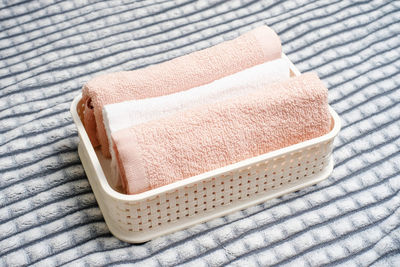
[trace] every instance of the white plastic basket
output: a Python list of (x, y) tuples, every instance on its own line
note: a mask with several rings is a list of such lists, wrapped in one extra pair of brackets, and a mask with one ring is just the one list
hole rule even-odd
[[(94, 193), (107, 225), (114, 236), (122, 240), (133, 243), (141, 243), (162, 235), (169, 233), (263, 202), (317, 183), (330, 175), (333, 169), (333, 161), (331, 156), (333, 140), (340, 130), (340, 119), (334, 110), (330, 108), (332, 119), (332, 128), (330, 132), (323, 136), (287, 147), (205, 173), (136, 195), (128, 195), (120, 193), (112, 188), (107, 181), (110, 171), (110, 160), (103, 157), (100, 151), (93, 148), (81, 120), (82, 114), (81, 94), (72, 101), (71, 110), (73, 119), (77, 127), (80, 140), (78, 148), (79, 155)], [(292, 76), (296, 76), (300, 74), (286, 56), (282, 55), (289, 62)]]

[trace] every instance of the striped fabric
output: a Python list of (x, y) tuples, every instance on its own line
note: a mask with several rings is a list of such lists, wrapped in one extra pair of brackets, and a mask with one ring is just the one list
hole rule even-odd
[[(291, 1), (221, 0), (194, 1), (190, 0), (106, 1), (78, 0), (61, 2), (57, 0), (37, 1), (16, 0), (0, 3), (0, 266), (38, 265), (49, 266), (66, 264), (73, 266), (113, 264), (117, 265), (170, 266), (181, 264), (188, 266), (254, 266), (277, 265), (314, 266), (328, 263), (349, 266), (400, 266), (400, 47), (400, 1), (300, 0)], [(106, 72), (135, 69), (204, 48), (236, 36), (262, 23), (270, 25), (281, 37), (285, 52), (301, 71), (316, 71), (329, 88), (330, 103), (342, 118), (343, 128), (335, 145), (334, 156), (336, 167), (331, 177), (318, 185), (219, 219), (139, 245), (132, 245), (119, 241), (110, 234), (99, 210), (77, 154), (77, 132), (68, 110), (73, 97), (78, 94), (83, 83), (95, 75)]]

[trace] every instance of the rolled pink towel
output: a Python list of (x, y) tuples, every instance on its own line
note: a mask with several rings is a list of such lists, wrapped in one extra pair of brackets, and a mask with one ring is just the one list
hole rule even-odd
[(193, 176), (275, 150), (323, 135), (329, 131), (331, 122), (327, 99), (327, 90), (316, 74), (308, 73), (283, 82), (275, 83), (265, 86), (259, 90), (253, 90), (247, 96), (237, 96), (215, 103), (179, 112), (171, 116), (118, 131), (112, 134), (119, 170), (127, 194), (135, 194)]
[(96, 77), (84, 85), (82, 94), (85, 105), (84, 118), (85, 128), (94, 147), (101, 145), (103, 156), (110, 157), (108, 142), (103, 122), (102, 111), (104, 105), (116, 103), (129, 100), (160, 96), (185, 90), (205, 84), (261, 63), (279, 58), (281, 54), (281, 45), (279, 37), (272, 29), (266, 26), (261, 26), (235, 39), (221, 43), (212, 47), (173, 59), (169, 61), (141, 69), (107, 74)]

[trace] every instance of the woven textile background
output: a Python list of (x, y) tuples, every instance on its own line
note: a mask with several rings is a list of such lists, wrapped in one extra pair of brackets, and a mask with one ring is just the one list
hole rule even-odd
[[(117, 265), (172, 266), (179, 264), (190, 266), (254, 266), (277, 265), (312, 266), (330, 263), (349, 266), (400, 266), (400, 13), (400, 1), (299, 0), (293, 1), (224, 1), (160, 0), (138, 1), (18, 1), (5, 1), (0, 4), (0, 266), (33, 265), (42, 266), (68, 264), (72, 266), (113, 264)], [(335, 169), (330, 178), (320, 184), (240, 212), (138, 245), (131, 245), (120, 241), (111, 235), (98, 208), (77, 153), (77, 132), (69, 112), (70, 103), (85, 81), (100, 73), (134, 69), (160, 62), (231, 39), (263, 22), (272, 27), (281, 37), (284, 51), (301, 71), (316, 71), (328, 87), (330, 103), (341, 117), (343, 126), (334, 149)]]

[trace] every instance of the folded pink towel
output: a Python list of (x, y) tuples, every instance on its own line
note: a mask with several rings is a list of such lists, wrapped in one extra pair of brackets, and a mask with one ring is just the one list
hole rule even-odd
[(127, 71), (102, 75), (94, 78), (83, 86), (83, 100), (86, 104), (84, 114), (85, 128), (94, 147), (101, 145), (103, 155), (110, 156), (106, 134), (103, 122), (102, 111), (104, 105), (116, 103), (129, 100), (160, 96), (173, 93), (209, 83), (213, 81), (255, 65), (271, 60), (279, 58), (281, 54), (281, 44), (279, 38), (273, 30), (266, 26), (261, 26), (233, 40), (224, 42), (212, 47), (170, 60), (163, 63), (132, 71)]
[(323, 135), (329, 131), (331, 123), (327, 99), (327, 89), (315, 74), (309, 73), (285, 81), (264, 86), (259, 90), (253, 90), (246, 96), (238, 96), (215, 103), (179, 112), (171, 116), (156, 120), (118, 131), (112, 134), (119, 170), (127, 194), (135, 194), (209, 171), (281, 148)]

